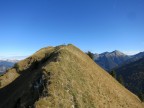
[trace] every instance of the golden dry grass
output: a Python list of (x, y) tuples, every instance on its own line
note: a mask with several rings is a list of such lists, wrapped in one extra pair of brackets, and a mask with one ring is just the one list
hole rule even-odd
[(50, 96), (48, 97), (44, 97), (39, 99), (35, 104), (37, 108), (141, 108), (143, 107), (141, 102), (140, 101), (137, 97), (122, 86), (106, 72), (92, 61), (89, 57), (77, 48), (71, 45), (60, 48), (58, 51), (59, 53), (57, 62), (51, 62), (47, 64), (42, 68), (44, 68), (46, 72), (50, 72), (51, 74), (51, 85), (47, 86)]
[(7, 71), (4, 75), (3, 74), (0, 78), (0, 88), (2, 88), (6, 86), (16, 79), (19, 75), (16, 70), (16, 69), (13, 68), (8, 70)]
[(25, 71), (22, 70), (25, 70), (29, 68), (32, 64), (36, 62), (40, 62), (44, 59), (47, 59), (46, 60), (43, 65), (39, 65), (42, 69), (44, 74), (47, 76), (50, 74), (50, 80), (48, 77), (47, 79), (51, 84), (46, 86), (46, 90), (47, 90), (49, 95), (44, 97), (42, 97), (36, 102), (35, 103), (35, 107), (38, 108), (142, 108), (144, 107), (140, 100), (136, 96), (126, 89), (114, 79), (105, 71), (101, 68), (84, 53), (79, 49), (72, 45), (66, 45), (68, 46), (50, 47), (44, 48), (40, 50), (33, 55), (22, 61), (18, 63), (16, 68), (14, 68), (7, 72), (4, 76), (0, 77), (1, 83), (1, 88), (4, 87), (9, 84), (22, 74), (20, 73)]

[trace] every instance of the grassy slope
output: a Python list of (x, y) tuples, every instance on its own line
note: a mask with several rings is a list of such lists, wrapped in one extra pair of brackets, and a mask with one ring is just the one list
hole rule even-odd
[(24, 60), (19, 62), (15, 67), (7, 71), (4, 75), (0, 77), (0, 108), (13, 108), (16, 104), (18, 101), (18, 99), (21, 99), (21, 105), (28, 106), (33, 104), (37, 98), (38, 97), (37, 93), (35, 96), (35, 92), (33, 88), (35, 82), (40, 78), (43, 73), (42, 70), (42, 66), (45, 62), (44, 61), (50, 57), (51, 53), (53, 52), (54, 48), (50, 47), (46, 48), (44, 48), (37, 52), (33, 55)]
[(37, 108), (45, 108), (48, 106), (51, 108), (72, 108), (70, 107), (79, 108), (105, 108), (103, 107), (112, 108), (123, 108), (121, 107), (128, 108), (126, 107), (133, 108), (142, 108), (142, 105), (138, 98), (127, 90), (116, 81), (113, 78), (97, 65), (86, 55), (78, 49), (73, 46), (67, 46), (62, 48), (58, 51), (59, 53), (57, 60), (57, 62), (52, 62), (48, 64), (43, 67), (46, 72), (50, 72), (51, 74), (51, 79), (50, 77), (51, 84), (47, 87), (50, 96), (41, 98), (35, 104)]
[(47, 57), (49, 57), (49, 56), (54, 50), (54, 48), (52, 47), (46, 47), (48, 48), (44, 48), (38, 51), (31, 56), (26, 59), (21, 61), (16, 64), (16, 66), (15, 66), (11, 69), (8, 70), (5, 74), (0, 77), (0, 88), (2, 88), (8, 85), (9, 84), (21, 75), (21, 72), (29, 68), (33, 63), (38, 62), (39, 62), (43, 59)]
[[(4, 88), (12, 82), (16, 80), (18, 78), (23, 75), (22, 72), (27, 69), (34, 64), (37, 68), (38, 66), (41, 72), (47, 76), (47, 82), (49, 82), (46, 87), (45, 90), (47, 90), (49, 95), (41, 97), (34, 105), (38, 108), (123, 108), (128, 108), (126, 107), (133, 108), (141, 108), (143, 107), (139, 99), (134, 95), (123, 87), (106, 72), (92, 61), (89, 57), (77, 48), (72, 45), (67, 45), (69, 46), (62, 46), (53, 48), (53, 47), (44, 48), (37, 52), (35, 54), (28, 58), (18, 63), (16, 67), (10, 70), (4, 75), (0, 78), (0, 84), (1, 82), (0, 88)], [(27, 76), (29, 81), (27, 81), (27, 84), (30, 84), (32, 76)], [(24, 86), (25, 87), (29, 87), (25, 85), (20, 87), (21, 89), (25, 90)], [(19, 96), (20, 92), (18, 95), (17, 92), (19, 92), (18, 89), (15, 93)], [(38, 64), (40, 65), (36, 65), (36, 62), (40, 63)], [(23, 84), (22, 80), (20, 83)]]

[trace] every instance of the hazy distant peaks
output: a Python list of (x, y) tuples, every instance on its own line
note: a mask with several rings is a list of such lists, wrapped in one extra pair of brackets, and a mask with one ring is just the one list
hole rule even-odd
[(13, 61), (22, 60), (28, 57), (26, 56), (12, 56), (6, 57), (2, 56), (1, 58), (0, 56), (0, 60)]
[(112, 54), (119, 55), (125, 55), (123, 56), (127, 55), (123, 53), (118, 50), (116, 50), (112, 52)]
[(115, 50), (111, 53), (123, 53), (118, 50)]
[(102, 55), (109, 54), (111, 52), (104, 52), (99, 55)]
[(105, 55), (109, 56), (107, 55), (113, 55), (120, 56), (118, 55), (123, 56), (121, 55), (125, 56), (127, 55), (118, 50), (115, 50), (111, 52), (104, 52), (100, 54), (95, 54), (98, 55), (102, 55), (100, 56), (104, 55), (107, 56)]

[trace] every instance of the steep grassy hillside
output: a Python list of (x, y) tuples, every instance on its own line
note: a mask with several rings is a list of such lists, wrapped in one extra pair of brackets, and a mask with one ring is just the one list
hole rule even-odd
[(26, 107), (47, 108), (142, 108), (144, 107), (141, 102), (137, 97), (122, 86), (105, 71), (101, 68), (84, 53), (73, 45), (69, 45), (67, 46), (63, 46), (43, 48), (30, 57), (18, 63), (14, 68), (10, 70), (4, 75), (0, 79), (1, 84), (0, 95), (0, 108), (15, 108), (13, 107), (20, 108)]

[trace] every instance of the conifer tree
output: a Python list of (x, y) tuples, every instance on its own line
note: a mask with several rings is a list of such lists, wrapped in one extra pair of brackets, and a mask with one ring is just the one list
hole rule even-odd
[(89, 51), (86, 53), (93, 61), (94, 57), (94, 54)]

